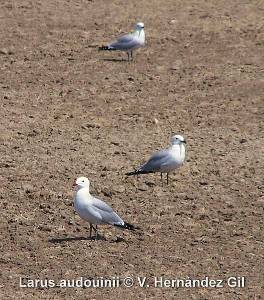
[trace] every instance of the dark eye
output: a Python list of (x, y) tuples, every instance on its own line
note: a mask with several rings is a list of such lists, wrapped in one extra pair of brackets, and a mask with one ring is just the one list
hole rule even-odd
[(84, 180), (81, 181), (84, 182)]

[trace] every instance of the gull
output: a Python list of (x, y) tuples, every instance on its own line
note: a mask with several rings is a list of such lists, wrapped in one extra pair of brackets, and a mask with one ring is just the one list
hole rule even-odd
[(95, 233), (97, 239), (97, 225), (101, 224), (105, 225), (109, 224), (123, 229), (134, 230), (138, 228), (128, 223), (123, 221), (113, 210), (110, 206), (103, 201), (91, 195), (89, 189), (90, 183), (87, 177), (80, 177), (75, 180), (73, 186), (76, 188), (76, 192), (74, 200), (74, 206), (76, 211), (82, 219), (90, 223), (90, 239), (92, 236), (92, 229)]
[(180, 135), (174, 135), (171, 139), (171, 145), (168, 149), (162, 150), (153, 154), (147, 162), (142, 165), (132, 172), (126, 173), (127, 176), (145, 174), (159, 172), (161, 173), (161, 181), (162, 179), (162, 174), (167, 172), (167, 185), (169, 181), (169, 173), (182, 165), (185, 159), (185, 146), (186, 142), (184, 138)]
[(124, 35), (120, 37), (115, 41), (111, 43), (106, 46), (99, 47), (98, 50), (110, 50), (108, 51), (114, 50), (118, 50), (127, 52), (128, 57), (128, 61), (129, 61), (131, 56), (131, 61), (133, 58), (133, 50), (135, 50), (139, 48), (144, 46), (145, 42), (145, 40), (144, 23), (140, 22), (136, 24), (134, 32)]

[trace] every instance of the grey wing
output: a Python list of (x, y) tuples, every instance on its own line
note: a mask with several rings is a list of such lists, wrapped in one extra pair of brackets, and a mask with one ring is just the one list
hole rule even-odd
[(92, 206), (102, 211), (108, 212), (109, 213), (113, 212), (113, 210), (108, 204), (101, 200), (95, 197), (92, 197)]
[(95, 210), (100, 214), (102, 222), (106, 223), (107, 224), (115, 225), (116, 224), (121, 225), (124, 223), (122, 219), (118, 216), (108, 204), (101, 200), (97, 198), (93, 197), (92, 202), (93, 209)]
[(134, 39), (134, 35), (132, 34), (127, 34), (122, 36), (118, 38), (117, 37), (117, 41), (121, 43), (129, 43)]
[(138, 44), (138, 40), (135, 36), (131, 34), (127, 34), (127, 35), (122, 36), (116, 40), (116, 41), (109, 44), (108, 47), (113, 48), (119, 50), (128, 50), (133, 48), (137, 46)]
[(138, 169), (141, 171), (150, 172), (157, 172), (162, 171), (164, 167), (170, 164), (173, 160), (173, 158), (168, 150), (161, 150), (161, 151), (154, 153), (148, 161)]

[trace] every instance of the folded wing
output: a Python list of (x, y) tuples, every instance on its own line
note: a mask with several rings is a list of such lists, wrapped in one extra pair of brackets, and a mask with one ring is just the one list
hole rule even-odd
[(139, 44), (139, 42), (137, 38), (132, 34), (128, 34), (123, 36), (122, 36), (116, 40), (116, 41), (109, 44), (108, 47), (113, 49), (120, 50), (129, 50), (134, 48), (138, 46)]
[(106, 224), (117, 225), (123, 225), (124, 223), (124, 222), (113, 210), (108, 204), (97, 198), (93, 197), (91, 200), (91, 204), (96, 214), (100, 214), (101, 218), (101, 221)]
[(152, 155), (150, 159), (143, 165), (139, 168), (140, 171), (147, 172), (161, 172), (167, 166), (172, 162), (173, 158), (169, 151), (167, 150), (162, 150)]

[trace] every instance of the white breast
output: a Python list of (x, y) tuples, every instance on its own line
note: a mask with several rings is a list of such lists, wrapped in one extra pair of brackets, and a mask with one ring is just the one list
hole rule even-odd
[(74, 207), (79, 216), (84, 220), (90, 223), (95, 224), (102, 224), (102, 218), (100, 214), (93, 207), (90, 200), (91, 194), (87, 195), (87, 194), (84, 189), (80, 190), (76, 194), (74, 202)]

